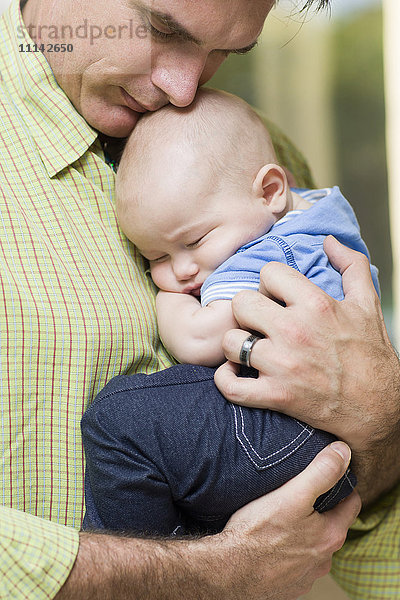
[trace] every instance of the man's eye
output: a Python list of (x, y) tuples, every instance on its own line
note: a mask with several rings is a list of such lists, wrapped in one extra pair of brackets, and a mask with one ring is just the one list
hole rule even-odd
[(173, 32), (169, 30), (167, 26), (157, 22), (152, 22), (149, 18), (148, 23), (148, 27), (150, 31), (151, 35), (158, 39), (165, 40), (172, 37), (174, 34)]

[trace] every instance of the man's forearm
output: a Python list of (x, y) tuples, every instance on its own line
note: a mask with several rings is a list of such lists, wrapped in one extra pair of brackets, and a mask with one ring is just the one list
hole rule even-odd
[[(349, 434), (346, 440), (353, 449), (352, 464), (358, 480), (358, 488), (364, 507), (376, 500), (379, 496), (392, 489), (400, 480), (400, 362), (388, 339), (381, 351), (381, 366), (374, 375), (376, 389), (370, 388), (371, 397), (368, 401), (365, 395), (365, 409), (370, 422), (366, 419), (361, 429), (370, 430), (364, 441), (358, 439), (356, 430)], [(363, 419), (360, 415), (359, 423), (363, 423)]]
[[(80, 533), (80, 547), (74, 567), (64, 586), (56, 596), (56, 600), (74, 600), (81, 598), (87, 600), (134, 600), (145, 599), (158, 600), (191, 598), (213, 600), (219, 598), (215, 579), (209, 571), (207, 554), (208, 550), (207, 543), (200, 540), (194, 541), (170, 541), (126, 538), (113, 535)], [(190, 544), (193, 544), (193, 554), (188, 552)]]
[[(370, 449), (359, 451), (357, 449), (353, 451), (352, 463), (354, 472), (357, 474), (358, 484), (357, 488), (360, 494), (364, 507), (370, 504), (378, 498), (382, 494), (392, 489), (400, 480), (400, 423), (395, 421), (395, 416), (391, 420), (388, 415), (388, 425), (391, 424), (391, 429), (383, 439), (372, 444)], [(400, 390), (393, 390), (393, 397), (397, 399), (400, 406)]]
[(400, 480), (400, 451), (388, 448), (378, 456), (376, 448), (369, 453), (353, 453), (353, 458), (352, 467), (357, 477), (358, 484), (357, 489), (362, 499), (363, 507), (368, 506), (376, 500), (383, 494), (391, 490)]

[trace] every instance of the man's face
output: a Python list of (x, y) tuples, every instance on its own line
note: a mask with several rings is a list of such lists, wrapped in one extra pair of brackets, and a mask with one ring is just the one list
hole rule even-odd
[[(59, 33), (64, 25), (64, 38), (55, 40), (46, 36), (49, 30), (42, 28), (41, 42), (73, 42), (73, 52), (45, 53), (57, 80), (76, 108), (92, 127), (110, 136), (125, 137), (131, 132), (141, 112), (156, 110), (169, 102), (180, 107), (190, 104), (199, 85), (208, 81), (230, 52), (245, 52), (256, 40), (261, 31), (265, 19), (274, 2), (270, 0), (115, 0), (108, 2), (101, 0), (29, 0), (24, 12), (25, 24), (57, 25)], [(35, 3), (41, 8), (34, 15)], [(74, 39), (69, 38), (71, 30), (74, 34)]]

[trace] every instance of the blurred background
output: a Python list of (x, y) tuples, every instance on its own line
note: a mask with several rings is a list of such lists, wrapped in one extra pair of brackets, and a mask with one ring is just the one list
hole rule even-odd
[(382, 8), (380, 0), (332, 0), (332, 11), (299, 13), (300, 1), (280, 0), (268, 18), (260, 41), (254, 52), (244, 56), (230, 56), (208, 85), (237, 94), (259, 109), (283, 130), (304, 154), (310, 166), (317, 187), (338, 185), (355, 210), (373, 262), (379, 267), (383, 309), (393, 339), (392, 265), (385, 142), (385, 110), (383, 62)]

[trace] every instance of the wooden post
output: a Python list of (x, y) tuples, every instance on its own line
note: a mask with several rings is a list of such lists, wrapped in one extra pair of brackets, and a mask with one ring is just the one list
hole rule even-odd
[(279, 12), (278, 6), (267, 21), (261, 40), (254, 53), (254, 81), (255, 103), (265, 114), (283, 130), (302, 152), (309, 163), (317, 186), (324, 187), (337, 184), (337, 174), (334, 148), (335, 140), (332, 105), (331, 81), (332, 77), (332, 28), (326, 16), (315, 16), (302, 26), (301, 21), (302, 17), (290, 17)]
[(400, 4), (398, 0), (383, 0), (383, 29), (384, 51), (385, 94), (386, 112), (386, 138), (389, 196), (390, 217), (391, 225), (391, 236), (393, 252), (393, 320), (395, 340), (398, 348), (400, 347), (400, 67), (399, 63), (400, 59)]

